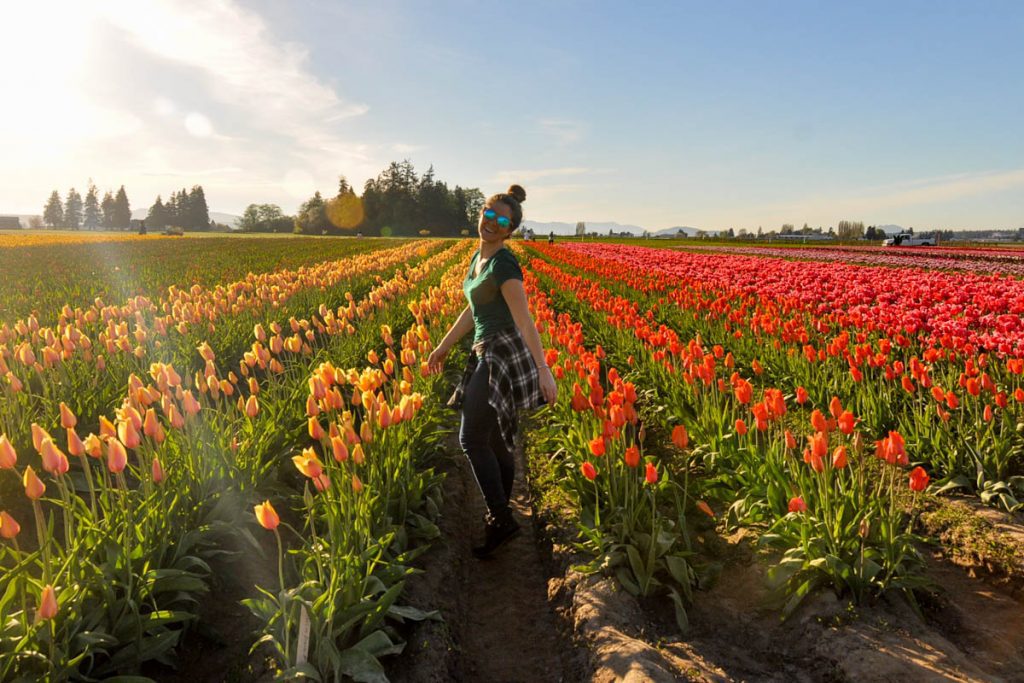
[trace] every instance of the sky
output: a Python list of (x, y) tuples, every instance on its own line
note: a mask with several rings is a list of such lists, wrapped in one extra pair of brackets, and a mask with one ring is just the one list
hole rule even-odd
[(774, 230), (784, 223), (830, 226), (843, 219), (926, 229), (1016, 229), (1024, 221), (1024, 3), (991, 1), (813, 2), (766, 0), (703, 2), (392, 0), (92, 0), (0, 3), (0, 93), (0, 213), (40, 213), (52, 189), (84, 191), (91, 178), (101, 192), (125, 185), (133, 208), (148, 207), (157, 195), (201, 183), (212, 211), (240, 214), (249, 203), (277, 203), (290, 214), (316, 190), (333, 196), (341, 173), (358, 189), (393, 160), (410, 159), (421, 173), (432, 164), (439, 179), (493, 194), (515, 181), (527, 188), (526, 218), (538, 221), (614, 221), (655, 230), (676, 226)]

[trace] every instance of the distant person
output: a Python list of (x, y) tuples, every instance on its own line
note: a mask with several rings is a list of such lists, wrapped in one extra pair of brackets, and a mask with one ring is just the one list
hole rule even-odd
[(555, 240), (554, 239), (554, 235), (553, 231), (550, 231), (548, 239), (548, 243), (549, 245), (553, 245)]
[(141, 235), (145, 235), (147, 234), (147, 230), (144, 219), (141, 219), (139, 223), (139, 230), (138, 234)]
[(470, 462), (487, 508), (484, 543), (472, 549), (475, 556), (485, 558), (518, 533), (519, 527), (509, 506), (515, 473), (514, 439), (517, 431), (517, 411), (533, 409), (557, 400), (557, 388), (529, 307), (523, 284), (523, 274), (516, 258), (504, 243), (522, 223), (522, 207), (527, 195), (520, 185), (512, 185), (507, 192), (491, 196), (482, 207), (478, 224), (479, 248), (472, 258), (462, 287), (469, 303), (426, 361), (429, 373), (440, 372), (452, 347), (469, 332), (474, 332), (473, 344), (466, 369), (448, 405), (461, 409), (460, 443)]

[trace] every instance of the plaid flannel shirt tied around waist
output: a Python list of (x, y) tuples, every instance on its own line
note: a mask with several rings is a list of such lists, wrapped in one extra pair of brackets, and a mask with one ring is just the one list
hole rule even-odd
[(475, 353), (470, 353), (465, 371), (447, 405), (457, 409), (461, 409), (465, 389), (481, 358), (487, 362), (489, 370), (489, 395), (488, 402), (496, 411), (500, 430), (510, 452), (514, 449), (514, 440), (517, 429), (517, 410), (533, 410), (546, 404), (540, 390), (538, 370), (518, 328), (511, 328), (486, 337), (473, 347)]

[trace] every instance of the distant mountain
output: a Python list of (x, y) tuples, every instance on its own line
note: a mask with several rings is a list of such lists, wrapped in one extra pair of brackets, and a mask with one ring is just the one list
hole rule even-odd
[[(556, 222), (544, 222), (529, 220), (523, 220), (523, 226), (531, 229), (538, 237), (553, 232), (557, 235), (566, 236), (575, 235), (576, 223)], [(616, 233), (628, 232), (637, 236), (642, 235), (645, 229), (637, 225), (620, 224), (616, 222), (596, 222), (584, 221), (588, 232), (595, 232), (599, 234), (607, 234), (610, 229)]]
[[(702, 231), (702, 229), (688, 226), (677, 226), (653, 232), (654, 236), (673, 236), (678, 235), (679, 232), (683, 232), (688, 237), (694, 237), (697, 233)], [(705, 232), (710, 235), (716, 235), (718, 231), (703, 231)]]
[[(237, 226), (237, 224), (241, 217), (236, 215), (220, 212), (210, 211), (209, 216), (211, 221), (227, 225), (233, 228)], [(149, 208), (139, 208), (132, 211), (132, 220), (144, 219), (148, 214)]]

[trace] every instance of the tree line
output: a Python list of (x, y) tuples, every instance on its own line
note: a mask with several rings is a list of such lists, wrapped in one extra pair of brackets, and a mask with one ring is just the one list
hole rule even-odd
[(162, 199), (162, 195), (158, 195), (154, 203), (150, 208), (145, 220), (147, 228), (158, 229), (169, 227), (179, 227), (184, 230), (195, 231), (202, 231), (209, 230), (211, 226), (208, 207), (204, 191), (201, 185), (194, 185), (190, 191), (183, 188), (179, 191), (172, 192), (165, 203)]
[(293, 232), (301, 234), (318, 234), (412, 235), (424, 232), (434, 235), (458, 235), (474, 228), (485, 197), (478, 188), (449, 187), (447, 183), (438, 179), (432, 166), (420, 177), (410, 160), (390, 163), (377, 177), (367, 180), (360, 197), (344, 176), (340, 177), (337, 193), (326, 198), (318, 191), (300, 206), (294, 216), (285, 215), (277, 204), (250, 204), (243, 213), (240, 223), (241, 230), (253, 232)]
[(73, 187), (68, 190), (66, 197), (63, 201), (58, 191), (54, 190), (45, 204), (42, 218), (45, 225), (52, 229), (61, 228), (76, 230), (121, 229), (126, 230), (130, 227), (131, 213), (129, 201), (123, 184), (115, 194), (108, 190), (100, 201), (96, 186), (90, 181), (85, 198)]

